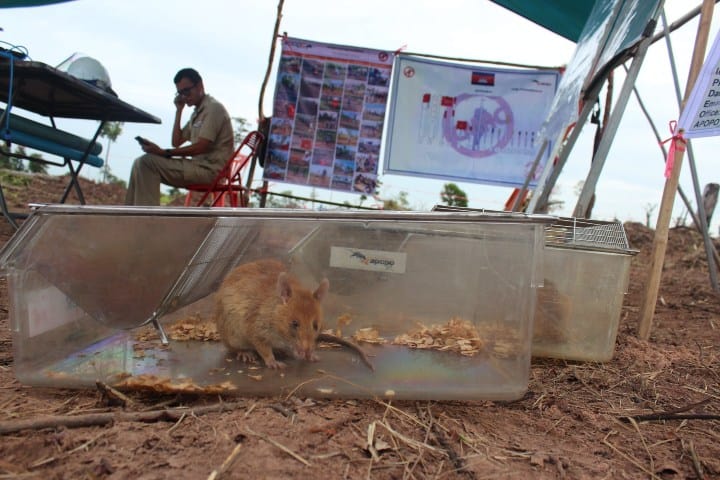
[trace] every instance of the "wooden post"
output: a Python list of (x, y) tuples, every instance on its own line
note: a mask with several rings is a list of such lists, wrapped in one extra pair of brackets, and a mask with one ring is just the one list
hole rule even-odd
[[(638, 336), (645, 341), (649, 338), (652, 321), (655, 311), (665, 254), (667, 246), (669, 228), (675, 195), (678, 188), (679, 180), (684, 154), (684, 149), (676, 151), (674, 163), (669, 177), (666, 181), (664, 189), (653, 243), (653, 247), (644, 296), (641, 304), (638, 331)], [(715, 0), (703, 0), (692, 60), (684, 97), (679, 111), (682, 112), (702, 67), (705, 55)]]

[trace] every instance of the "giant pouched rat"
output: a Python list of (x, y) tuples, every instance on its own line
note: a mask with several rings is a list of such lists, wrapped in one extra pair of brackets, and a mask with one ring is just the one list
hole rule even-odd
[(294, 358), (316, 361), (315, 349), (318, 341), (332, 342), (351, 348), (359, 354), (361, 359), (369, 368), (374, 369), (362, 350), (352, 343), (332, 335), (322, 334), (323, 314), (321, 303), (329, 289), (328, 279), (323, 279), (315, 291), (307, 290), (286, 268), (281, 262), (273, 259), (264, 259), (238, 265), (225, 277), (216, 294), (216, 319), (219, 335), (224, 344), (242, 360), (248, 362), (253, 360), (256, 353), (269, 368), (284, 368), (286, 364), (276, 359), (275, 353), (281, 353)]

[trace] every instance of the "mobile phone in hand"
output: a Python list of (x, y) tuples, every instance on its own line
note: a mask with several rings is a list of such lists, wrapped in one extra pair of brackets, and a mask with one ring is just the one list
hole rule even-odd
[(135, 139), (141, 146), (143, 146), (149, 143), (149, 141), (139, 136), (136, 136)]

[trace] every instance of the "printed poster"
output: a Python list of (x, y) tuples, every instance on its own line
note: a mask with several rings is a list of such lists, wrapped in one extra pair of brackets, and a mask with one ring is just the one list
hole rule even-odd
[(718, 34), (705, 61), (679, 119), (678, 127), (684, 130), (684, 137), (691, 138), (720, 135), (720, 34)]
[[(521, 187), (526, 180), (541, 144), (539, 132), (553, 99), (559, 78), (557, 71), (545, 70), (498, 69), (443, 62), (410, 56), (398, 56), (394, 73), (385, 152), (385, 172), (389, 173), (508, 186)], [(534, 186), (549, 155), (545, 155), (529, 185)]]
[(278, 70), (273, 109), (263, 176), (265, 180), (276, 181), (347, 192), (376, 194), (380, 148), (394, 53), (390, 52), (322, 43), (292, 38), (284, 38)]

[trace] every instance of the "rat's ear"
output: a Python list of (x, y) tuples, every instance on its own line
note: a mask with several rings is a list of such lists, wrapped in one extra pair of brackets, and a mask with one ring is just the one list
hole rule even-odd
[(278, 277), (277, 286), (277, 292), (283, 303), (286, 305), (292, 295), (292, 289), (288, 279), (288, 276), (286, 272), (282, 272)]
[(329, 288), (329, 282), (327, 278), (324, 278), (320, 283), (313, 295), (316, 300), (321, 301), (322, 301), (325, 296), (327, 295)]

